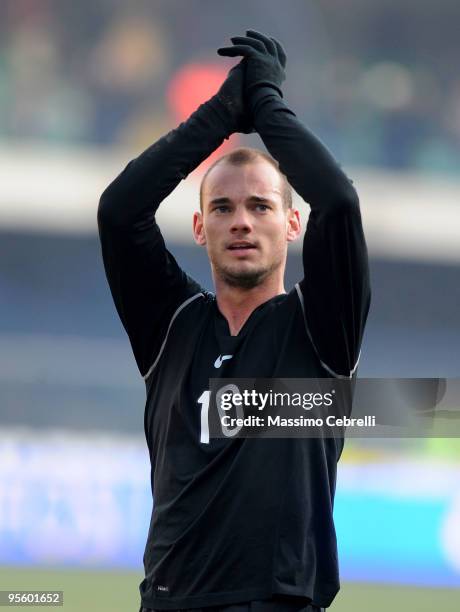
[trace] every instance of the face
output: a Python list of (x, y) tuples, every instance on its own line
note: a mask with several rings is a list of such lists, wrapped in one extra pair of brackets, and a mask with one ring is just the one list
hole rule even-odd
[(252, 288), (262, 283), (273, 274), (278, 273), (284, 274), (287, 251), (287, 243), (297, 238), (300, 232), (299, 212), (293, 209), (284, 209), (282, 197), (282, 179), (274, 167), (263, 159), (249, 164), (236, 166), (224, 162), (215, 166), (207, 176), (203, 189), (202, 199), (203, 209), (201, 213), (195, 213), (193, 222), (195, 239), (198, 244), (206, 246), (214, 275), (230, 286)]

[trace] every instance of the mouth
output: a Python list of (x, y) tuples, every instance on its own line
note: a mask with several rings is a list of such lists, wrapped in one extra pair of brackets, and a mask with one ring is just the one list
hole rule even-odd
[(231, 244), (226, 248), (236, 254), (247, 253), (247, 252), (252, 250), (256, 250), (257, 246), (253, 243), (246, 242), (242, 241), (238, 241)]

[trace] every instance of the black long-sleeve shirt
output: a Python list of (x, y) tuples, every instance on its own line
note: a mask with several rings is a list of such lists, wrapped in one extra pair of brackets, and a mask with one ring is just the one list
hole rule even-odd
[(267, 598), (276, 593), (301, 596), (328, 607), (339, 588), (336, 544), (332, 513), (337, 462), (343, 446), (337, 439), (208, 439), (205, 405), (209, 400), (209, 378), (242, 378), (351, 377), (355, 371), (370, 298), (367, 255), (356, 191), (330, 154), (277, 95), (267, 89), (255, 103), (255, 128), (293, 187), (311, 208), (303, 246), (304, 277), (290, 293), (276, 296), (255, 309), (236, 337), (231, 335), (213, 294), (202, 288), (181, 269), (165, 245), (154, 215), (163, 198), (231, 134), (224, 107), (216, 97), (201, 106), (192, 116), (133, 160), (103, 193), (99, 206), (98, 219), (105, 269), (117, 310), (128, 334), (140, 372), (146, 380), (145, 429), (152, 467), (151, 477), (154, 505), (144, 560), (146, 576), (140, 587), (144, 607), (171, 609), (206, 606)]

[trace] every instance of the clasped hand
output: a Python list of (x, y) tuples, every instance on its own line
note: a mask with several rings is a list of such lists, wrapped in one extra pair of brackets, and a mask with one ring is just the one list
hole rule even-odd
[(232, 119), (235, 132), (249, 133), (253, 131), (253, 118), (250, 109), (250, 97), (261, 87), (270, 87), (282, 96), (281, 84), (285, 79), (286, 53), (278, 40), (253, 30), (246, 30), (246, 36), (231, 37), (232, 46), (219, 48), (217, 51), (218, 55), (231, 57), (242, 56), (242, 60), (230, 70), (226, 79), (216, 95), (226, 108)]

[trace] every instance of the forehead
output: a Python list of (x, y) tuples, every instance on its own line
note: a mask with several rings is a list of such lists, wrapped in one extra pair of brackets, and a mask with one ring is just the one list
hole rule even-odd
[(270, 197), (274, 198), (281, 195), (282, 190), (281, 177), (277, 170), (268, 162), (263, 159), (241, 165), (235, 165), (224, 162), (217, 164), (209, 173), (203, 186), (203, 195), (206, 199), (217, 197), (243, 197), (249, 195), (254, 195)]

